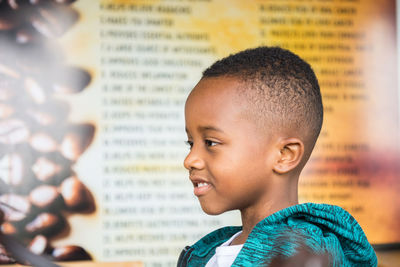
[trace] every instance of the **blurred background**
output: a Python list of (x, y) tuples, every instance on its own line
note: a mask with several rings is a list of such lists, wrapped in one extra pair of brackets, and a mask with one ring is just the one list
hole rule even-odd
[(5, 215), (2, 231), (16, 237), (34, 252), (59, 261), (92, 259), (99, 262), (142, 261), (147, 266), (175, 266), (180, 251), (208, 232), (225, 225), (240, 225), (240, 214), (234, 211), (217, 217), (202, 213), (182, 163), (186, 153), (183, 109), (187, 95), (201, 77), (201, 72), (217, 59), (247, 48), (263, 45), (278, 46), (292, 50), (311, 64), (320, 82), (325, 112), (323, 130), (311, 159), (300, 180), (300, 201), (329, 203), (342, 206), (358, 220), (374, 247), (383, 251), (379, 256), (382, 262), (396, 254), (400, 243), (400, 140), (399, 115), (397, 2), (393, 0), (372, 1), (258, 0), (253, 1), (203, 0), (76, 0), (0, 0), (0, 203)]

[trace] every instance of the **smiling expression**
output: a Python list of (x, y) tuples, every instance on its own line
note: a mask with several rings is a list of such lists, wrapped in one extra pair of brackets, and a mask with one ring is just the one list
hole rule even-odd
[(261, 132), (254, 121), (245, 116), (249, 104), (237, 91), (242, 84), (234, 78), (222, 77), (202, 79), (196, 86), (188, 97), (185, 108), (185, 119), (190, 151), (183, 164), (189, 171), (189, 177), (194, 186), (194, 193), (198, 198), (203, 210), (209, 214), (219, 214), (229, 210), (238, 209), (242, 211), (246, 209), (261, 208), (268, 199), (273, 170), (272, 166), (278, 155), (276, 151), (274, 134)]

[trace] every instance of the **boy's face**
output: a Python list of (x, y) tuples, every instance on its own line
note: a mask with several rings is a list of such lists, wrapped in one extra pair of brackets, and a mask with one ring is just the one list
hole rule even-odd
[(273, 165), (279, 155), (279, 150), (275, 145), (276, 138), (270, 133), (261, 133), (253, 119), (246, 119), (247, 101), (239, 95), (237, 89), (241, 84), (234, 78), (221, 77), (202, 79), (196, 86), (188, 97), (185, 108), (185, 115), (186, 129), (191, 149), (183, 164), (189, 171), (189, 175), (194, 187), (194, 193), (198, 198), (203, 210), (209, 214), (218, 214), (235, 209), (244, 210), (261, 209), (268, 201)]

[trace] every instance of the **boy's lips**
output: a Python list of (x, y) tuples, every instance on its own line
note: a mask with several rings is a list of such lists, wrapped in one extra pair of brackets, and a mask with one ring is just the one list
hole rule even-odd
[(194, 186), (194, 194), (198, 197), (199, 197), (205, 194), (210, 190), (212, 186), (209, 182), (204, 179), (197, 177), (190, 177), (190, 179), (192, 182)]

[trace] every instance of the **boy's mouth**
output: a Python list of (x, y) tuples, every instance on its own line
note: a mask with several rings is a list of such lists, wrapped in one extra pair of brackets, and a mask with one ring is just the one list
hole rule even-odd
[(204, 182), (200, 183), (195, 183), (195, 187), (199, 187), (197, 188), (203, 187), (209, 185), (208, 183)]
[(194, 188), (194, 196), (195, 194), (198, 198), (199, 197), (206, 194), (212, 187), (212, 184), (208, 182), (208, 180), (203, 178), (203, 177), (195, 175), (196, 174), (190, 174), (189, 178), (193, 184)]
[(200, 182), (196, 183), (195, 181), (194, 186), (194, 194), (198, 197), (199, 197), (206, 194), (211, 188), (211, 184), (204, 182)]

